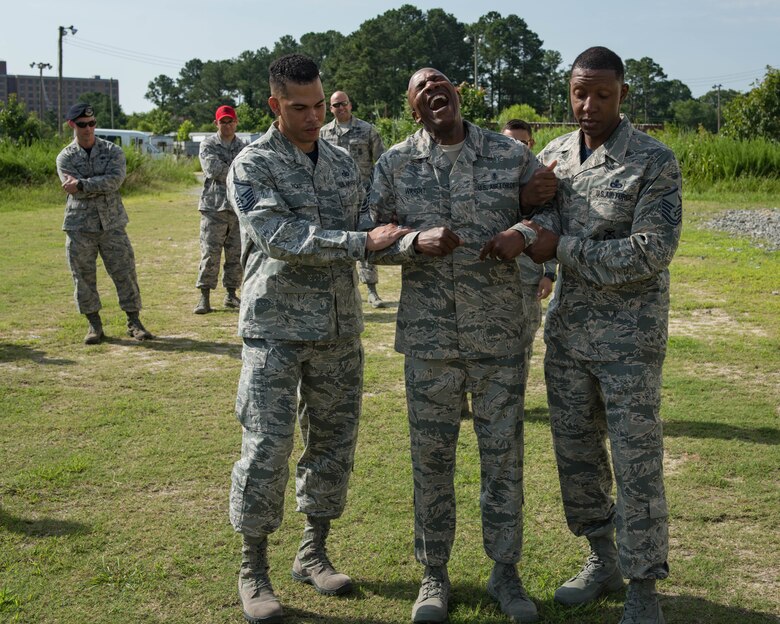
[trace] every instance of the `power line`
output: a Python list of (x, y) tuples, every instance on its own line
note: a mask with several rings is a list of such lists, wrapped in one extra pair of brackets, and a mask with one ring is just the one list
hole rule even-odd
[(129, 52), (123, 53), (117, 52), (97, 46), (86, 44), (72, 40), (66, 40), (66, 44), (72, 47), (75, 47), (105, 55), (146, 64), (170, 68), (181, 69), (186, 64), (183, 62), (168, 62), (159, 60), (151, 56), (140, 53), (133, 53)]
[(123, 52), (138, 56), (142, 56), (154, 59), (158, 59), (161, 61), (171, 61), (182, 65), (186, 63), (184, 60), (176, 58), (139, 52), (107, 44), (86, 39), (80, 37), (78, 41), (119, 52)]

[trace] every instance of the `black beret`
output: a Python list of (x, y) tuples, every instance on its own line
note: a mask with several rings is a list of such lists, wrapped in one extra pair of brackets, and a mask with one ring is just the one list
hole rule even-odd
[(70, 107), (66, 115), (66, 120), (72, 121), (77, 119), (81, 117), (89, 117), (94, 116), (94, 111), (91, 105), (87, 103), (77, 103)]

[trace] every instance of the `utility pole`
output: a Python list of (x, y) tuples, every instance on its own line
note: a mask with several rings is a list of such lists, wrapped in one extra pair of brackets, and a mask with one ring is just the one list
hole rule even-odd
[(720, 91), (723, 84), (716, 84), (711, 88), (716, 89), (717, 93), (717, 132), (719, 135), (721, 124), (721, 112)]
[(474, 88), (477, 89), (478, 87), (478, 48), (483, 38), (481, 34), (475, 34), (464, 37), (464, 42), (468, 43), (473, 41), (474, 47)]
[(114, 98), (113, 91), (114, 93), (113, 84), (113, 78), (109, 78), (109, 83), (110, 108), (110, 116), (111, 128), (115, 128), (114, 121)]
[(44, 69), (51, 69), (52, 65), (48, 63), (37, 62), (33, 62), (29, 64), (31, 68), (38, 66), (39, 71), (39, 83), (40, 87), (39, 106), (39, 118), (42, 124), (44, 121), (44, 84), (43, 80), (42, 73)]
[(59, 136), (62, 137), (63, 133), (62, 123), (63, 119), (62, 106), (62, 41), (64, 36), (66, 36), (68, 31), (74, 36), (78, 30), (72, 25), (67, 27), (59, 26), (58, 31), (59, 35), (58, 40), (58, 84), (57, 93), (58, 97), (57, 124)]

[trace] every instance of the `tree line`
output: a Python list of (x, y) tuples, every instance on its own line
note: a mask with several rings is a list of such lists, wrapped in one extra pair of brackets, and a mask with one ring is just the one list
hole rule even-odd
[[(179, 129), (182, 136), (193, 130), (212, 130), (213, 111), (222, 103), (237, 107), (240, 131), (264, 131), (273, 120), (268, 106), (268, 65), (281, 55), (299, 51), (319, 63), (325, 94), (338, 90), (348, 91), (357, 115), (372, 122), (408, 116), (405, 100), (406, 83), (413, 72), (423, 66), (435, 66), (462, 88), (465, 118), (480, 124), (505, 117), (505, 112), (519, 110), (531, 121), (572, 121), (568, 100), (569, 68), (558, 51), (545, 49), (542, 41), (520, 16), (489, 12), (470, 25), (439, 8), (422, 11), (409, 3), (365, 21), (349, 36), (332, 30), (304, 34), (299, 40), (285, 34), (272, 47), (244, 51), (235, 58), (220, 60), (190, 59), (175, 78), (162, 73), (149, 82), (145, 96), (155, 107), (151, 112), (127, 114), (114, 104), (114, 125), (165, 134)], [(625, 60), (626, 80), (631, 88), (623, 109), (635, 123), (664, 123), (716, 132), (720, 124), (735, 137), (764, 136), (778, 141), (777, 70), (768, 67), (765, 82), (746, 95), (733, 90), (711, 91), (694, 100), (688, 85), (669, 77), (651, 57)], [(82, 96), (83, 101), (90, 101), (101, 119), (108, 119), (111, 104), (105, 95), (95, 93)], [(765, 123), (755, 124), (756, 107), (764, 107)], [(766, 97), (750, 96), (761, 87)]]

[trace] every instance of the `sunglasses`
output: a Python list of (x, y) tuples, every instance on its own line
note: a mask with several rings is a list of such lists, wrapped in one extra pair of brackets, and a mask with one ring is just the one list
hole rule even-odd
[(79, 128), (94, 127), (95, 127), (97, 123), (95, 119), (92, 119), (94, 120), (84, 122), (84, 121), (80, 122), (76, 121), (74, 122)]
[(345, 107), (350, 103), (348, 102), (335, 102), (331, 104), (331, 108), (336, 108)]

